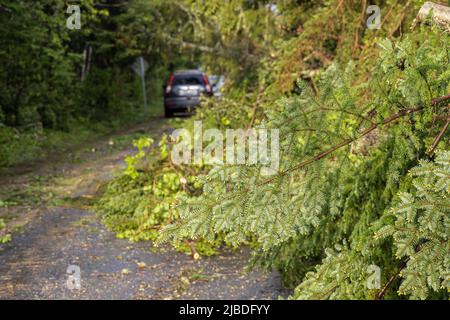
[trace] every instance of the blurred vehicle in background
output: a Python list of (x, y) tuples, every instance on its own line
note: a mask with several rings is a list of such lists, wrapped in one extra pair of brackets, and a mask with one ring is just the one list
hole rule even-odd
[(200, 103), (200, 96), (203, 94), (209, 96), (213, 95), (212, 87), (206, 74), (198, 70), (180, 70), (171, 74), (165, 86), (163, 86), (164, 92), (164, 107), (165, 117), (170, 117), (174, 115), (174, 113), (191, 113)]

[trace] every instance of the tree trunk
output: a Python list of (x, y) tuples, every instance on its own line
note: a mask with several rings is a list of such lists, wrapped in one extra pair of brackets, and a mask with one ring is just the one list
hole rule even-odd
[(433, 3), (428, 1), (421, 7), (416, 18), (415, 19), (413, 24), (413, 28), (419, 23), (426, 20), (427, 17), (431, 14), (431, 18), (432, 22), (438, 25), (448, 32), (450, 32), (450, 7)]

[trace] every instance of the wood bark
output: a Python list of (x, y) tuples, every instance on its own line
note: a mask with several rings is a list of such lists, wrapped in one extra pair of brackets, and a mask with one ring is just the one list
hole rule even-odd
[(450, 32), (450, 7), (442, 5), (427, 1), (420, 9), (413, 23), (413, 29), (417, 24), (426, 20), (429, 15), (431, 16), (431, 21), (441, 27), (448, 32)]

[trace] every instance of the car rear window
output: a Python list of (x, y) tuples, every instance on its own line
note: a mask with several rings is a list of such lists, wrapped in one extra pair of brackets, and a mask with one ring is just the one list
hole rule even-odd
[(173, 85), (204, 85), (203, 80), (201, 75), (176, 75), (174, 76)]

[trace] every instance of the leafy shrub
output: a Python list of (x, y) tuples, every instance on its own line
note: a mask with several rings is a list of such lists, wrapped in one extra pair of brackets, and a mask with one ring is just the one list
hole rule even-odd
[[(96, 205), (96, 210), (101, 214), (106, 225), (117, 233), (117, 238), (126, 238), (132, 241), (155, 240), (158, 236), (160, 228), (178, 218), (176, 212), (173, 208), (173, 203), (178, 194), (195, 194), (202, 188), (195, 176), (195, 172), (190, 172), (171, 164), (168, 154), (169, 145), (165, 136), (160, 142), (158, 148), (151, 149), (152, 139), (144, 136), (132, 143), (139, 150), (135, 155), (126, 157), (127, 169), (116, 179), (108, 184), (106, 191)], [(221, 244), (220, 236), (211, 245), (200, 240), (193, 245), (201, 255), (210, 255), (216, 253), (215, 248)], [(175, 247), (182, 251), (187, 252), (191, 251), (191, 246), (182, 241), (175, 242)]]
[(8, 242), (12, 239), (10, 234), (2, 234), (4, 229), (6, 228), (6, 225), (3, 219), (0, 219), (0, 244), (4, 244)]

